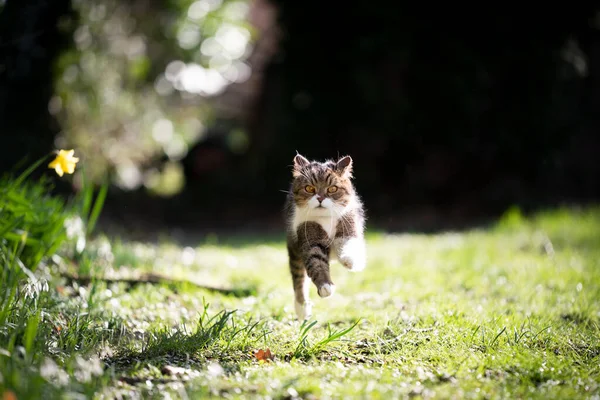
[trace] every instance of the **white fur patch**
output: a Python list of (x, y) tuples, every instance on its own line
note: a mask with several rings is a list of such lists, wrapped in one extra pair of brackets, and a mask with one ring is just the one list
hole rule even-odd
[(355, 238), (351, 238), (345, 243), (340, 251), (339, 260), (345, 267), (352, 271), (362, 271), (366, 266), (366, 253), (365, 244), (363, 239)]
[(321, 202), (322, 207), (318, 207), (319, 203), (315, 194), (308, 202), (307, 206), (301, 208), (297, 207), (294, 212), (294, 217), (292, 223), (293, 232), (296, 233), (299, 226), (306, 222), (316, 222), (322, 227), (330, 238), (334, 237), (339, 218), (346, 212), (347, 207), (336, 206), (330, 198), (325, 199)]
[(328, 209), (332, 209), (334, 206), (334, 205), (333, 201), (329, 198), (325, 198), (321, 203), (322, 206)]
[(335, 285), (326, 283), (319, 288), (318, 289), (318, 293), (320, 297), (328, 297), (334, 294), (335, 290)]
[(302, 321), (308, 319), (312, 316), (312, 304), (308, 301), (303, 304), (296, 302), (295, 303), (295, 311), (298, 318), (298, 319)]

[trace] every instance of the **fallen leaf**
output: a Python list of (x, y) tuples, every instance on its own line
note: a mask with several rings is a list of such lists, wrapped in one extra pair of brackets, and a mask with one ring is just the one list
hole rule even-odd
[(260, 361), (269, 362), (273, 360), (274, 358), (270, 350), (267, 347), (266, 351), (262, 349), (257, 350), (254, 354), (257, 360)]
[(10, 391), (5, 391), (3, 394), (3, 400), (17, 400), (17, 397), (15, 393), (9, 390)]

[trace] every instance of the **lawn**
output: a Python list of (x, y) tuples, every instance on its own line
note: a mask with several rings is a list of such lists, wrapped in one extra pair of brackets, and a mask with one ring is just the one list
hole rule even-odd
[[(59, 251), (39, 270), (48, 280), (48, 289), (29, 291), (48, 293), (39, 307), (37, 332), (13, 339), (0, 327), (0, 389), (6, 398), (96, 398), (369, 398), (598, 398), (600, 393), (600, 208), (552, 210), (525, 217), (513, 209), (494, 225), (463, 231), (428, 234), (388, 233), (368, 227), (368, 266), (364, 271), (353, 274), (334, 262), (331, 275), (338, 288), (333, 298), (320, 299), (312, 286), (313, 319), (301, 325), (295, 318), (284, 238), (213, 237), (186, 248), (166, 239), (152, 244), (99, 236), (87, 244), (86, 257), (73, 260), (70, 249)], [(187, 283), (138, 283), (100, 280), (78, 281), (67, 274), (81, 270), (83, 264), (92, 275), (117, 279), (147, 273), (167, 274), (172, 279), (189, 280), (210, 286), (232, 288), (231, 292), (203, 289)]]

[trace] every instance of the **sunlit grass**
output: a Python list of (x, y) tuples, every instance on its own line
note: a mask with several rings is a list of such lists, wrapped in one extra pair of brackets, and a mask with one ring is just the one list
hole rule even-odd
[[(99, 240), (107, 248), (95, 254), (96, 273), (155, 272), (211, 284), (254, 288), (255, 295), (240, 297), (217, 294), (188, 286), (144, 284), (133, 286), (99, 281), (84, 287), (58, 280), (40, 327), (47, 340), (44, 353), (71, 377), (87, 371), (76, 357), (94, 357), (102, 361), (103, 370), (78, 386), (74, 377), (66, 383), (54, 378), (35, 378), (41, 391), (49, 385), (58, 393), (73, 392), (152, 398), (174, 397), (369, 398), (394, 398), (412, 396), (443, 398), (588, 398), (600, 394), (600, 209), (550, 211), (525, 218), (516, 210), (510, 211), (494, 226), (462, 232), (448, 232), (431, 235), (370, 232), (368, 239), (369, 261), (367, 270), (354, 274), (334, 263), (332, 276), (339, 289), (331, 299), (320, 299), (312, 287), (314, 321), (301, 325), (293, 314), (292, 292), (284, 240), (249, 240), (220, 238), (216, 244), (199, 241), (199, 246), (181, 247), (167, 241), (157, 244)], [(253, 352), (269, 348), (275, 359), (259, 362)], [(31, 398), (40, 391), (27, 391)]]

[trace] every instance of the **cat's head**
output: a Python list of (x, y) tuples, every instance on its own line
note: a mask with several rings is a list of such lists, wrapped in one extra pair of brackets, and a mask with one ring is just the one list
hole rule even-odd
[(353, 162), (350, 156), (343, 157), (336, 161), (328, 160), (324, 162), (310, 161), (299, 154), (294, 157), (292, 192), (296, 206), (303, 208), (307, 207), (317, 213), (328, 215), (335, 211), (339, 212), (349, 204), (354, 194), (354, 189), (351, 182)]

